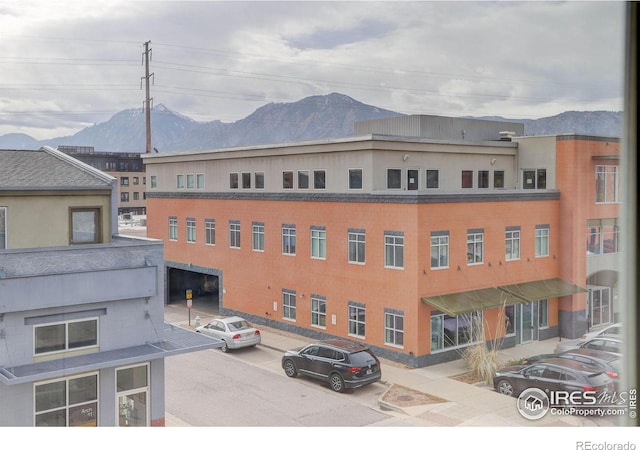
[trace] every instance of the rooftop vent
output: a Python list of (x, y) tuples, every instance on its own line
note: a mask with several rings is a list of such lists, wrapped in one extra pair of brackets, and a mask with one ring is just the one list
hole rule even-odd
[(516, 132), (512, 131), (501, 131), (500, 133), (499, 131), (501, 141), (511, 141), (512, 139), (516, 134)]

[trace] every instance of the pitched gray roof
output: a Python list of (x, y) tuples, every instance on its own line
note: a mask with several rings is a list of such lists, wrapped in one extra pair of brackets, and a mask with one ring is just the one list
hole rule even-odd
[(68, 190), (89, 189), (110, 189), (112, 176), (100, 173), (95, 169), (55, 150), (45, 148), (38, 150), (0, 150), (0, 190), (27, 190), (50, 189)]

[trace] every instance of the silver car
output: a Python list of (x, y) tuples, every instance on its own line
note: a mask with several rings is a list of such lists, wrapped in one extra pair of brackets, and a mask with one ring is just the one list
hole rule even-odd
[(577, 340), (560, 342), (555, 348), (554, 353), (557, 354), (576, 349), (581, 348), (595, 350), (604, 351), (618, 355), (622, 355), (622, 340), (613, 337), (604, 336), (600, 337), (595, 337), (588, 340)]
[(261, 334), (259, 330), (255, 328), (246, 320), (237, 316), (214, 319), (207, 324), (196, 328), (196, 332), (221, 340), (225, 343), (221, 348), (223, 352), (257, 345), (261, 343)]

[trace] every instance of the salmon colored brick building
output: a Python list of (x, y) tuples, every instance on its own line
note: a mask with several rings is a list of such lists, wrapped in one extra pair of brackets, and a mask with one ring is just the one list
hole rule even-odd
[[(191, 289), (207, 301), (218, 302), (221, 314), (240, 314), (254, 322), (316, 338), (336, 337), (369, 343), (380, 356), (418, 367), (458, 358), (463, 348), (477, 341), (507, 347), (558, 336), (576, 339), (588, 328), (615, 321), (618, 265), (619, 169), (619, 138), (568, 135), (525, 137), (522, 124), (431, 116), (405, 117), (356, 123), (353, 137), (328, 140), (143, 156), (149, 180), (147, 196), (147, 235), (165, 241), (168, 301), (184, 301), (184, 290)], [(473, 334), (473, 323), (484, 323), (484, 337)]]

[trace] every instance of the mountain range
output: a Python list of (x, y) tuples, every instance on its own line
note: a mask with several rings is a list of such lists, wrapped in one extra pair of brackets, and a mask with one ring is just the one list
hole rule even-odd
[[(270, 103), (257, 109), (247, 117), (232, 123), (224, 123), (218, 120), (207, 122), (196, 121), (161, 104), (153, 108), (151, 116), (152, 145), (159, 152), (172, 152), (324, 139), (352, 136), (354, 122), (400, 116), (404, 114), (365, 104), (343, 94), (334, 93), (326, 95), (310, 96), (293, 103)], [(96, 151), (129, 152), (140, 153), (145, 151), (146, 143), (145, 111), (141, 108), (119, 111), (107, 121), (85, 128), (73, 135), (44, 140), (37, 140), (23, 133), (11, 133), (0, 136), (0, 148), (11, 149), (37, 149), (44, 145), (55, 147), (62, 146), (92, 146)], [(536, 119), (511, 119), (495, 116), (473, 118), (524, 123), (526, 135), (542, 135), (570, 133), (620, 137), (622, 126), (622, 112), (600, 111), (567, 111), (555, 116)]]

